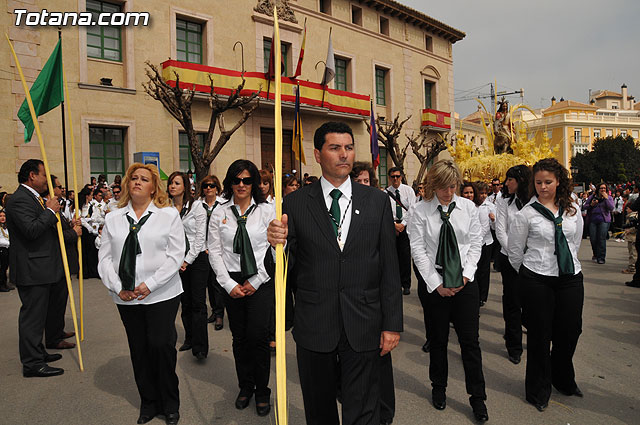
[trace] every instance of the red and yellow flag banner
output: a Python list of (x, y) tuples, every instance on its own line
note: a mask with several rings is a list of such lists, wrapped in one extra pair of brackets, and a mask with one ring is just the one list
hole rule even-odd
[(440, 128), (445, 129), (451, 129), (451, 120), (450, 113), (436, 110), (434, 109), (422, 109), (422, 118), (421, 122), (422, 126), (427, 126)]
[[(242, 80), (242, 73), (238, 71), (172, 60), (162, 62), (162, 75), (165, 82), (175, 84), (175, 71), (180, 76), (180, 87), (206, 93), (210, 92), (209, 74), (212, 76), (215, 92), (221, 95), (230, 95), (234, 89), (240, 85)], [(334, 89), (326, 88), (324, 107), (332, 111), (364, 116), (369, 116), (369, 96)], [(296, 95), (296, 87), (300, 86), (300, 104), (304, 105), (320, 107), (322, 103), (323, 86), (317, 83), (301, 81), (291, 78), (282, 77), (281, 82), (282, 86), (282, 101), (294, 103)], [(267, 99), (267, 80), (263, 72), (245, 72), (244, 77), (247, 83), (239, 95), (246, 96), (261, 90), (260, 97)], [(271, 92), (268, 99), (275, 100), (275, 93)]]

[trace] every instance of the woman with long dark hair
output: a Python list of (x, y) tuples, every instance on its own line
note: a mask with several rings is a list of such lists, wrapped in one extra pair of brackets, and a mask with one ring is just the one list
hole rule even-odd
[(504, 338), (509, 360), (516, 365), (520, 363), (523, 350), (522, 341), (522, 324), (520, 291), (517, 272), (511, 265), (507, 256), (507, 249), (509, 230), (514, 217), (530, 200), (531, 169), (525, 165), (517, 165), (509, 169), (506, 174), (506, 179), (501, 195), (496, 198), (496, 209), (497, 209), (495, 230), (496, 236), (501, 246), (497, 259), (502, 278), (503, 290), (502, 301), (503, 317), (505, 324)]
[(536, 162), (533, 168), (533, 196), (528, 204), (518, 213), (509, 228), (508, 247), (508, 258), (514, 269), (518, 270), (522, 296), (522, 307), (527, 326), (526, 400), (542, 412), (548, 405), (552, 384), (561, 394), (583, 396), (575, 381), (573, 358), (582, 328), (582, 313), (584, 296), (583, 279), (578, 254), (581, 241), (583, 222), (572, 192), (572, 185), (566, 169), (553, 157)]
[(223, 197), (228, 201), (215, 210), (211, 218), (208, 241), (209, 259), (219, 282), (225, 291), (225, 304), (233, 339), (233, 351), (240, 391), (235, 402), (236, 409), (247, 408), (251, 398), (255, 394), (256, 410), (259, 416), (266, 416), (270, 410), (270, 390), (268, 386), (270, 373), (269, 320), (274, 300), (274, 286), (264, 266), (264, 260), (270, 246), (267, 237), (267, 226), (276, 217), (273, 205), (267, 203), (260, 187), (261, 178), (257, 167), (249, 160), (236, 160), (230, 165), (223, 182)]
[(185, 332), (185, 339), (179, 351), (191, 350), (193, 355), (201, 361), (207, 357), (209, 348), (208, 341), (206, 293), (208, 272), (209, 268), (205, 251), (205, 242), (207, 214), (200, 201), (194, 200), (191, 194), (189, 177), (184, 173), (177, 171), (171, 174), (167, 182), (168, 193), (174, 207), (178, 210), (184, 228), (186, 241), (184, 260), (180, 268), (180, 275), (184, 291), (181, 297), (182, 312), (181, 316)]

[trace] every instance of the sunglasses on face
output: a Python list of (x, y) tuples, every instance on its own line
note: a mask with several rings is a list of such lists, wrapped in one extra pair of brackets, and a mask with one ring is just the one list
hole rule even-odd
[(394, 179), (403, 177), (400, 175), (391, 175), (390, 178)]
[[(202, 187), (205, 189), (212, 189), (217, 187), (214, 184), (210, 183), (207, 183), (202, 185)], [(237, 183), (234, 182), (234, 184), (239, 184), (239, 182)]]
[(239, 185), (241, 181), (245, 186), (249, 186), (252, 185), (253, 179), (250, 177), (241, 178), (237, 177), (233, 177), (231, 181), (232, 185)]

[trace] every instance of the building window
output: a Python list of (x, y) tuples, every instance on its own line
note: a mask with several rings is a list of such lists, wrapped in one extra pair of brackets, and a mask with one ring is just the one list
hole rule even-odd
[(387, 165), (387, 149), (380, 146), (379, 151), (379, 156), (380, 162), (378, 168), (378, 176), (380, 188), (385, 188), (388, 186)]
[(375, 70), (375, 75), (376, 97), (376, 105), (386, 106), (386, 79), (388, 71), (382, 68), (376, 67)]
[(606, 137), (612, 137), (613, 135), (613, 130), (611, 129), (606, 129)]
[(335, 88), (339, 90), (348, 91), (348, 77), (347, 73), (348, 69), (349, 61), (350, 60), (341, 58), (335, 57), (335, 72), (336, 70), (335, 79)]
[[(87, 57), (102, 59), (113, 61), (122, 61), (122, 49), (121, 28), (116, 26), (101, 26), (93, 25), (87, 27)], [(120, 5), (94, 0), (87, 0), (86, 5), (87, 12), (92, 13), (92, 20), (96, 22), (100, 13), (120, 13), (121, 9)]]
[(199, 23), (187, 21), (182, 19), (176, 19), (176, 43), (177, 59), (180, 61), (202, 64), (203, 62), (203, 43), (202, 39), (203, 33), (203, 25)]
[(599, 129), (594, 129), (593, 131), (593, 135), (594, 139), (597, 139), (601, 137), (601, 130)]
[(379, 30), (381, 34), (389, 36), (389, 21), (386, 17), (380, 16), (379, 23)]
[(581, 129), (574, 129), (574, 139), (575, 143), (581, 143), (582, 139), (581, 133)]
[[(272, 40), (268, 38), (264, 38), (263, 41), (264, 65), (264, 71), (266, 74), (269, 70), (269, 63), (271, 50)], [(281, 52), (283, 59), (283, 66), (281, 72), (282, 76), (286, 76), (288, 67), (289, 44), (281, 42)]]
[[(184, 172), (193, 171), (195, 170), (192, 159), (190, 146), (188, 137), (185, 132), (179, 132), (179, 151), (180, 171)], [(197, 133), (196, 136), (201, 151), (204, 150), (204, 141), (205, 133)]]
[(124, 175), (124, 140), (125, 128), (98, 127), (90, 126), (89, 131), (90, 155), (90, 171), (92, 176), (96, 176), (102, 174), (106, 175), (108, 181), (112, 181), (111, 177), (118, 175)]
[(352, 5), (351, 14), (351, 20), (353, 24), (361, 26), (363, 25), (362, 18), (362, 8)]
[(319, 0), (319, 11), (326, 14), (331, 15), (331, 0)]
[(621, 129), (620, 134), (622, 137), (626, 137), (627, 135), (627, 130), (622, 130)]
[(613, 102), (611, 106), (611, 109), (619, 109), (619, 104), (617, 102)]
[(435, 83), (424, 80), (424, 84), (425, 106), (426, 109), (430, 109), (434, 108), (433, 95), (434, 90), (435, 86)]
[(427, 51), (432, 52), (433, 52), (433, 38), (430, 36), (429, 35), (425, 35), (425, 47)]

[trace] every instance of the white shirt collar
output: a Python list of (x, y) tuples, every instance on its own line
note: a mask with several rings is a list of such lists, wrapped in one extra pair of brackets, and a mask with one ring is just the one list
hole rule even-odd
[[(431, 213), (435, 213), (436, 212), (439, 205), (442, 205), (443, 211), (447, 211), (448, 207), (447, 205), (446, 207), (440, 203), (436, 195), (434, 194), (433, 198), (429, 201), (427, 201), (430, 206), (429, 211), (430, 209)], [(451, 202), (455, 202), (456, 204), (455, 208), (458, 209), (463, 209), (460, 205), (460, 197), (454, 194), (454, 195)]]
[[(140, 221), (139, 220), (133, 209), (131, 202), (129, 202), (125, 208), (122, 210), (124, 210), (126, 215), (128, 215), (136, 221)], [(155, 202), (151, 201), (148, 206), (146, 210), (144, 212), (140, 217), (140, 219), (149, 213), (155, 213), (160, 210), (159, 209), (154, 203)]]
[(39, 193), (36, 190), (29, 186), (23, 183), (21, 183), (21, 185), (30, 191), (36, 198), (36, 199), (40, 199), (41, 197)]
[(323, 196), (326, 198), (330, 196), (330, 192), (334, 189), (337, 189), (341, 191), (343, 196), (347, 199), (351, 198), (352, 194), (352, 188), (351, 179), (347, 178), (340, 186), (336, 188), (323, 177), (321, 177), (320, 180)]

